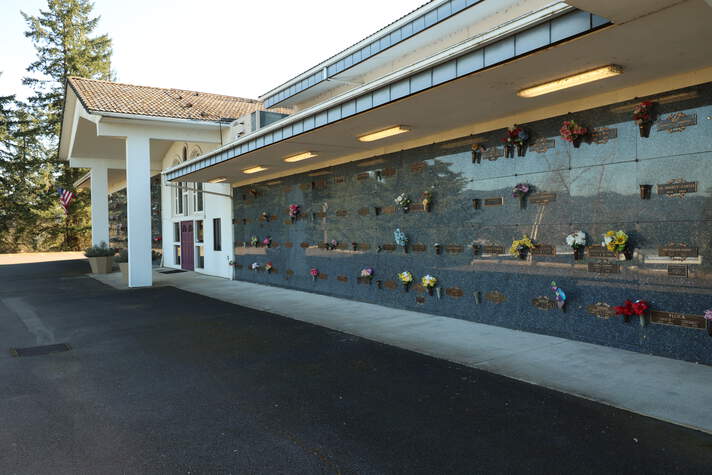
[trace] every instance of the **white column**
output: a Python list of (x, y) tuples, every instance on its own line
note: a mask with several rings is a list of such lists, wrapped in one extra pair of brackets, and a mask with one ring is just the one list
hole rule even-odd
[(91, 188), (91, 211), (92, 245), (99, 245), (102, 241), (109, 244), (108, 182), (108, 171), (106, 167), (92, 167), (90, 184)]
[(129, 287), (143, 287), (152, 285), (151, 239), (151, 205), (150, 182), (150, 159), (149, 138), (140, 136), (128, 136), (126, 142), (127, 211), (128, 233), (129, 273)]

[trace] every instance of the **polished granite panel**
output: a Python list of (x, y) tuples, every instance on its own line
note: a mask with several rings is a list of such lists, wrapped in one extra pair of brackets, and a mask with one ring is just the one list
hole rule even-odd
[[(504, 157), (504, 129), (293, 176), (236, 190), (235, 201), (236, 278), (427, 312), (705, 363), (712, 364), (712, 338), (703, 330), (656, 324), (641, 327), (636, 317), (626, 323), (619, 317), (608, 318), (590, 305), (620, 305), (627, 299), (647, 299), (655, 310), (701, 315), (712, 303), (712, 177), (710, 137), (712, 87), (707, 85), (663, 95), (682, 99), (660, 105), (662, 118), (677, 112), (696, 114), (697, 124), (675, 132), (652, 130), (649, 138), (641, 138), (637, 125), (630, 120), (631, 102), (575, 114), (573, 118), (597, 133), (577, 149), (558, 135), (561, 122), (572, 117), (559, 117), (524, 125), (532, 138), (524, 156)], [(606, 230), (623, 230), (631, 237), (628, 256), (576, 255), (565, 243), (566, 235), (579, 229), (588, 233), (588, 245), (600, 244)], [(509, 255), (510, 243), (526, 234), (540, 247), (522, 259)], [(678, 244), (698, 249), (696, 257), (659, 256), (660, 250)], [(565, 290), (569, 298), (564, 314), (553, 304), (552, 279)], [(439, 279), (440, 296), (430, 294), (417, 284), (427, 272)], [(523, 202), (511, 196), (511, 189), (518, 183), (527, 183), (534, 189)], [(417, 279), (407, 292), (397, 280), (397, 273), (407, 270)], [(399, 228), (409, 237), (408, 252), (394, 243), (393, 230)], [(406, 214), (393, 200), (402, 192), (414, 202)], [(272, 247), (249, 247), (250, 237), (272, 237)], [(290, 203), (301, 205), (302, 215), (292, 224), (286, 211)], [(431, 212), (423, 211), (420, 197), (425, 190), (433, 194)], [(376, 273), (370, 282), (358, 281), (363, 267), (372, 267)], [(249, 270), (252, 261), (262, 265), (270, 261), (275, 272)], [(473, 161), (472, 143), (485, 145), (478, 163)], [(641, 185), (651, 185), (649, 199), (641, 199)], [(313, 281), (309, 269), (318, 268), (322, 278)], [(335, 250), (326, 247), (333, 239), (337, 242)]]

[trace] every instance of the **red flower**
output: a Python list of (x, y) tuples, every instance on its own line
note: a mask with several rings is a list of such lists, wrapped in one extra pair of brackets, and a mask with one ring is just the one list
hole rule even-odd
[(630, 300), (626, 300), (623, 306), (618, 306), (614, 307), (615, 310), (617, 315), (631, 316), (634, 312), (633, 308), (633, 304)]
[(648, 310), (649, 306), (647, 302), (639, 300), (636, 301), (636, 302), (632, 304), (632, 309), (635, 314), (639, 316), (642, 315)]

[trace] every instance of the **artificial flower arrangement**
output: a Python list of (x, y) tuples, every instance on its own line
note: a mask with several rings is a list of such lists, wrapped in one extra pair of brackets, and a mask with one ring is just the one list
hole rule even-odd
[(635, 315), (639, 316), (639, 321), (641, 326), (645, 326), (647, 322), (646, 323), (645, 315), (650, 306), (646, 301), (640, 300), (633, 302), (627, 299), (623, 305), (614, 307), (615, 311), (617, 315), (622, 315), (624, 319), (624, 322), (628, 322), (630, 316)]
[(370, 283), (374, 275), (374, 269), (370, 267), (365, 267), (367, 268), (363, 268), (360, 272), (360, 279), (363, 281)]
[(408, 243), (408, 239), (406, 235), (398, 228), (394, 231), (394, 240), (397, 245), (402, 247), (405, 253), (409, 252), (408, 251), (407, 245)]
[(397, 196), (394, 200), (397, 205), (402, 209), (404, 213), (407, 213), (412, 202), (411, 201), (408, 197), (406, 193), (401, 193), (401, 194)]
[(566, 236), (565, 242), (569, 246), (574, 250), (574, 259), (578, 260), (582, 258), (586, 243), (587, 239), (587, 236), (585, 232), (580, 230)]
[(317, 268), (311, 268), (310, 270), (310, 274), (312, 277), (313, 281), (317, 281), (316, 280), (319, 275), (319, 272)]
[(477, 163), (477, 164), (481, 163), (482, 154), (486, 149), (487, 148), (483, 145), (478, 143), (476, 143), (471, 146), (472, 156), (472, 163)]
[(623, 230), (615, 231), (611, 230), (604, 234), (602, 243), (609, 251), (619, 253), (619, 259), (624, 260), (627, 258), (625, 254), (627, 248), (629, 237)]
[(255, 262), (250, 265), (250, 269), (254, 271), (258, 271), (260, 268), (260, 264), (256, 262)]
[(269, 235), (262, 240), (262, 244), (266, 247), (270, 247), (271, 245), (272, 239)]
[(513, 158), (515, 147), (517, 151), (517, 156), (521, 157), (525, 156), (527, 143), (529, 139), (529, 136), (525, 129), (515, 124), (515, 125), (508, 127), (507, 134), (503, 140), (505, 144), (505, 158)]
[(273, 267), (273, 265), (271, 261), (270, 261), (265, 264), (264, 268), (267, 273), (269, 273), (272, 271)]
[[(428, 293), (432, 296), (438, 281), (435, 277), (429, 274), (427, 274), (421, 278), (421, 282), (423, 286), (427, 289)], [(438, 295), (439, 297), (439, 293), (438, 291)]]
[(432, 203), (432, 193), (428, 189), (421, 194), (423, 208), (425, 212), (430, 212)]
[(575, 122), (574, 120), (564, 121), (560, 129), (560, 133), (563, 140), (573, 143), (575, 148), (579, 148), (580, 144), (583, 139), (588, 133), (588, 129)]
[(294, 223), (299, 215), (300, 213), (300, 209), (299, 205), (295, 204), (290, 204), (288, 210), (289, 216), (292, 223)]
[(524, 235), (521, 239), (514, 240), (510, 248), (510, 254), (521, 259), (524, 259), (528, 250), (535, 247), (533, 243), (528, 235)]
[(712, 336), (712, 309), (709, 309), (704, 312), (704, 317), (706, 325), (706, 329), (707, 329), (709, 335)]
[(563, 312), (565, 311), (564, 307), (565, 307), (567, 297), (564, 291), (559, 287), (555, 281), (552, 281), (550, 285), (551, 289), (555, 295), (555, 300), (558, 308)]
[(327, 251), (328, 250), (333, 250), (337, 248), (339, 243), (338, 242), (337, 240), (333, 239), (329, 242), (325, 243)]
[(435, 253), (438, 255), (442, 254), (441, 253), (441, 244), (436, 242), (436, 243), (433, 244), (433, 248), (435, 249)]
[(525, 208), (525, 202), (526, 196), (530, 193), (532, 189), (531, 185), (524, 183), (518, 183), (512, 190), (512, 197), (518, 199), (520, 203), (520, 208)]
[(269, 222), (270, 221), (270, 217), (269, 213), (265, 212), (263, 212), (261, 213), (261, 217), (265, 222)]
[(257, 247), (259, 243), (259, 240), (257, 236), (252, 236), (251, 239), (251, 246), (253, 247)]
[(404, 271), (400, 273), (399, 272), (398, 277), (402, 284), (405, 292), (408, 292), (410, 286), (413, 280), (413, 278), (412, 274), (408, 271)]
[(639, 127), (640, 137), (646, 138), (649, 136), (650, 126), (654, 120), (653, 109), (655, 104), (651, 101), (643, 101), (635, 106), (633, 113), (633, 119)]

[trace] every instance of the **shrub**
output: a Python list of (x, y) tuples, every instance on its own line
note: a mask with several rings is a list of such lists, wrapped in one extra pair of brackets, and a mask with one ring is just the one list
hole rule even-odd
[(118, 253), (114, 258), (115, 263), (128, 263), (128, 250), (126, 249), (120, 249)]
[(116, 250), (113, 248), (107, 246), (106, 242), (102, 241), (99, 245), (95, 245), (86, 249), (85, 254), (86, 257), (110, 257), (116, 255)]

